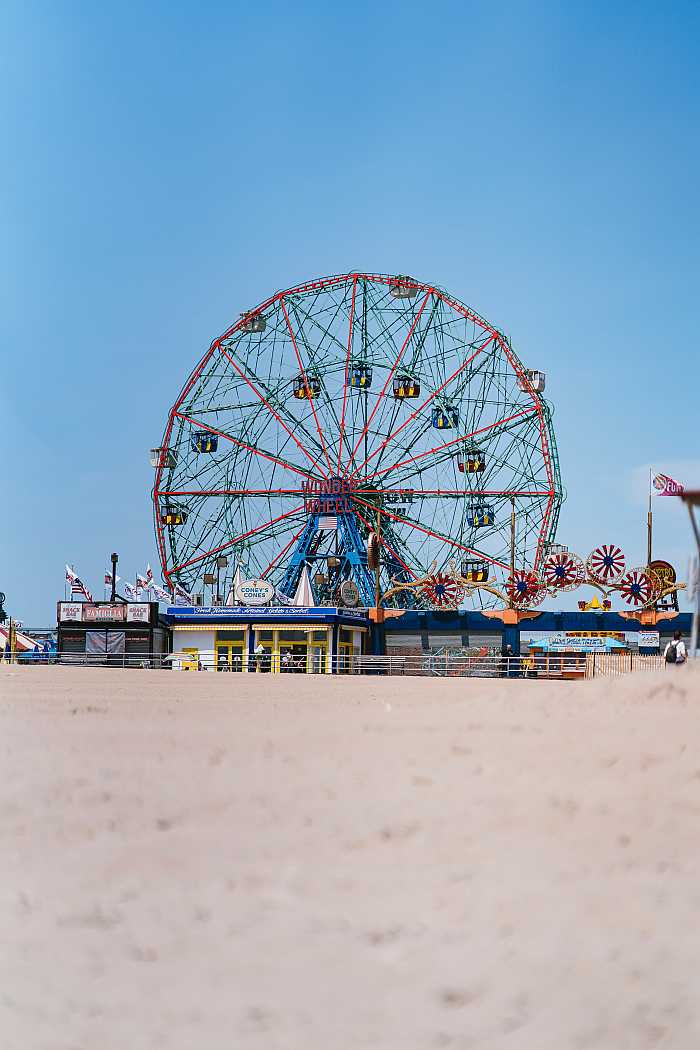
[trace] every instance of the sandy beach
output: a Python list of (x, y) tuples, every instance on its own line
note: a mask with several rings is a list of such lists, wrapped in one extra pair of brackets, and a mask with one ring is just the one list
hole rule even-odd
[(583, 683), (391, 678), (336, 678), (6, 667), (0, 669), (2, 755), (0, 1029), (3, 1050), (323, 1050), (451, 1048), (455, 1050), (694, 1050), (700, 1043), (700, 751), (698, 747), (699, 676), (688, 670)]

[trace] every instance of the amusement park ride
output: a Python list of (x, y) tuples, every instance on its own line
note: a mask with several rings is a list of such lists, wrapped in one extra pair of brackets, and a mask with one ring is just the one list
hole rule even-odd
[(211, 345), (186, 382), (170, 412), (161, 446), (151, 451), (156, 536), (165, 585), (193, 593), (204, 573), (212, 574), (223, 553), (239, 571), (272, 584), (279, 602), (292, 602), (303, 578), (311, 580), (315, 605), (357, 604), (376, 608), (376, 615), (411, 608), (502, 607), (514, 615), (538, 607), (545, 598), (589, 584), (602, 594), (605, 608), (615, 593), (633, 610), (654, 610), (674, 604), (680, 585), (667, 562), (628, 569), (620, 547), (604, 543), (583, 560), (554, 542), (563, 495), (550, 405), (544, 398), (545, 374), (524, 366), (504, 333), (439, 287), (402, 276), (352, 273), (316, 280), (276, 294), (243, 315)]

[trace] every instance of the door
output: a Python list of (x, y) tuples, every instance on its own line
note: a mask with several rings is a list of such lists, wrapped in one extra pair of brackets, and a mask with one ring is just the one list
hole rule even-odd
[(217, 642), (216, 647), (216, 671), (239, 672), (243, 671), (244, 649), (243, 642)]
[(309, 647), (308, 661), (307, 668), (309, 673), (321, 674), (326, 672), (326, 663), (327, 645), (324, 643), (312, 641)]

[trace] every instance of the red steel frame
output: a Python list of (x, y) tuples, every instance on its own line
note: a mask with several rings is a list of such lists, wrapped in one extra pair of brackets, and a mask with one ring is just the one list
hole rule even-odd
[[(493, 342), (497, 343), (526, 392), (530, 387), (523, 367), (500, 332), (474, 311), (433, 286), (412, 280), (407, 282), (425, 295), (367, 423), (353, 449), (343, 476), (352, 478), (390, 443), (473, 359)], [(467, 319), (480, 326), (490, 338), (434, 392), (357, 467), (355, 456), (384, 396), (431, 294)], [(340, 473), (357, 283), (360, 279), (391, 286), (397, 279), (388, 275), (353, 272), (312, 281), (276, 293), (243, 315), (212, 343), (187, 380), (170, 412), (162, 442), (163, 447), (168, 448), (175, 420), (181, 418), (303, 477), (313, 479), (315, 475), (244, 443), (224, 432), (182, 413), (180, 407), (216, 350), (228, 361), (309, 460), (312, 469), (324, 478), (329, 476), (289, 428), (264, 396), (222, 345), (253, 315), (263, 313), (278, 301), (284, 314), (302, 377), (308, 385), (307, 376), (285, 305), (285, 297), (310, 291), (319, 291), (352, 281), (352, 299), (345, 371), (337, 472)], [(375, 472), (372, 477), (380, 476), (409, 463), (464, 441), (523, 416), (537, 413), (542, 454), (549, 488), (543, 491), (504, 492), (484, 490), (473, 496), (524, 495), (546, 495), (548, 499), (539, 534), (533, 571), (537, 571), (544, 555), (544, 545), (556, 498), (555, 482), (542, 404), (531, 389), (533, 407)], [(152, 496), (158, 549), (164, 580), (172, 587), (171, 575), (192, 564), (201, 561), (303, 509), (302, 505), (180, 565), (168, 567), (163, 526), (160, 521), (159, 500), (161, 496), (257, 494), (262, 490), (189, 490), (167, 491), (160, 488), (164, 467), (162, 462), (157, 466)], [(506, 569), (503, 563), (422, 527), (381, 507), (382, 514)], [(309, 399), (329, 473), (334, 473), (313, 401)], [(282, 558), (302, 532), (303, 527), (286, 545), (265, 570), (265, 574)], [(462, 495), (462, 491), (437, 489), (425, 494)], [(279, 494), (302, 494), (300, 489), (271, 490)], [(374, 506), (361, 500), (358, 489), (353, 499), (375, 511)], [(394, 551), (389, 552), (413, 575), (412, 571)]]

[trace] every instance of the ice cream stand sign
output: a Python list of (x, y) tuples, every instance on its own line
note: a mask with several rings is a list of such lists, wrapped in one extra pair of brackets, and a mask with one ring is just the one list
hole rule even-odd
[(235, 589), (235, 597), (245, 605), (250, 606), (260, 606), (268, 604), (274, 596), (275, 592), (274, 587), (269, 583), (262, 579), (250, 579), (239, 582)]

